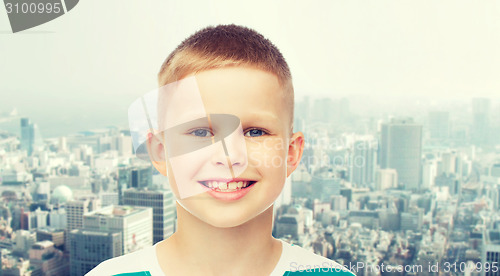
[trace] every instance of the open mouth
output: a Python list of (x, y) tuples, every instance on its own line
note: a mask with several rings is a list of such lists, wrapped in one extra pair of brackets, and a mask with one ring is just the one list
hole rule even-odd
[(199, 181), (199, 183), (212, 190), (220, 192), (233, 192), (245, 189), (251, 186), (257, 182), (255, 181), (233, 181), (227, 182), (215, 181), (211, 180), (209, 181)]

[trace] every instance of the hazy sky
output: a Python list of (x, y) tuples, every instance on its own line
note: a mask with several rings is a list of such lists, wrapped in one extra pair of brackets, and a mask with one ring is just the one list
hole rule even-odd
[(400, 0), (380, 1), (239, 1), (180, 1), (82, 0), (72, 11), (56, 20), (20, 33), (12, 34), (4, 6), (0, 6), (0, 111), (6, 111), (16, 106), (21, 113), (43, 121), (51, 120), (62, 126), (85, 125), (101, 118), (98, 123), (103, 124), (126, 120), (126, 109), (134, 99), (155, 87), (157, 71), (165, 58), (183, 39), (202, 27), (223, 23), (236, 23), (256, 29), (270, 39), (281, 49), (291, 68), (297, 95), (332, 96), (370, 95), (375, 98), (417, 96), (453, 99), (480, 96), (495, 98), (500, 97), (500, 1), (491, 0), (479, 1), (404, 1)]

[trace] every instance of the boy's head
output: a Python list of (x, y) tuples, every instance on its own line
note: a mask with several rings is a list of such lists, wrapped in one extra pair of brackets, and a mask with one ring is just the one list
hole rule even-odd
[[(207, 28), (198, 32), (184, 41), (165, 61), (159, 73), (159, 87), (155, 100), (143, 98), (137, 106), (145, 111), (150, 102), (156, 101), (158, 128), (155, 135), (148, 136), (147, 149), (152, 163), (159, 172), (168, 176), (170, 184), (181, 206), (190, 213), (201, 220), (218, 227), (232, 227), (247, 222), (269, 208), (281, 192), (286, 179), (297, 166), (301, 158), (303, 147), (303, 134), (292, 132), (293, 112), (293, 91), (290, 72), (284, 58), (273, 44), (255, 31), (242, 27), (231, 25)], [(150, 127), (151, 121), (147, 115)]]
[(260, 34), (253, 30), (242, 26), (232, 25), (219, 25), (214, 27), (208, 27), (197, 32), (183, 41), (167, 58), (162, 65), (158, 75), (158, 82), (160, 87), (165, 85), (182, 79), (189, 75), (212, 69), (230, 67), (249, 67), (259, 69), (274, 74), (278, 79), (283, 92), (282, 96), (286, 106), (289, 116), (290, 127), (293, 127), (294, 93), (291, 72), (283, 56), (275, 45), (270, 41)]

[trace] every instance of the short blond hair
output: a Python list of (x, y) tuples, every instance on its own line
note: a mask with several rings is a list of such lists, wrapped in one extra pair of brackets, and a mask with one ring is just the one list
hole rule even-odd
[(234, 25), (217, 25), (219, 26), (205, 28), (197, 32), (186, 39), (171, 53), (163, 63), (158, 74), (158, 82), (160, 87), (179, 80), (189, 75), (212, 69), (237, 66), (245, 66), (254, 68), (269, 72), (276, 75), (280, 84), (284, 91), (285, 102), (290, 111), (290, 116), (291, 123), (293, 126), (294, 93), (291, 73), (287, 63), (281, 53), (276, 46), (262, 35), (254, 30), (246, 27)]

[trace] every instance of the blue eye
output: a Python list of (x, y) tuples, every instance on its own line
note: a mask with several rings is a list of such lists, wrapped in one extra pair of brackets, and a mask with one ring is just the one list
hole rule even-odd
[(199, 137), (211, 137), (212, 135), (212, 134), (209, 130), (205, 129), (198, 129), (191, 131), (189, 134)]
[(245, 134), (245, 136), (253, 137), (257, 137), (267, 134), (266, 132), (260, 129), (252, 129), (248, 131)]

